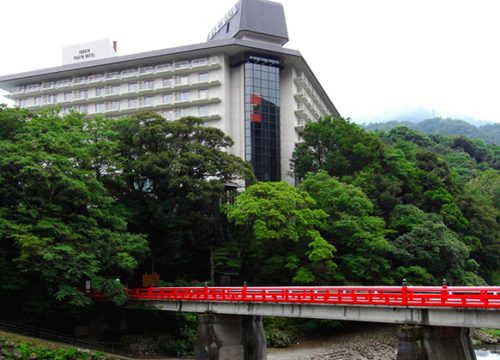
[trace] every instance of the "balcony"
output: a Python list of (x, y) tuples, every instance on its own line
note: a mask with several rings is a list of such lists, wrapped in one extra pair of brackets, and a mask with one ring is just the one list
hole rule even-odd
[(25, 93), (25, 88), (22, 86), (19, 86), (12, 88), (10, 92), (13, 95), (20, 95)]
[(33, 93), (38, 92), (42, 89), (41, 88), (40, 84), (35, 84), (31, 85), (27, 85), (25, 89), (25, 92), (28, 93)]
[(59, 89), (63, 88), (67, 88), (71, 86), (71, 80), (67, 79), (68, 80), (61, 80), (56, 83), (56, 88)]
[(133, 69), (122, 70), (120, 76), (121, 74), (121, 78), (124, 79), (128, 78), (135, 77), (138, 75), (138, 71), (137, 68), (133, 68)]
[(46, 82), (42, 83), (42, 90), (50, 90), (55, 88), (55, 83), (52, 81), (48, 82)]
[(93, 84), (102, 82), (105, 79), (104, 74), (94, 74), (96, 75), (92, 75), (88, 76), (87, 81), (89, 84)]
[(222, 100), (218, 97), (214, 97), (203, 99), (197, 97), (189, 100), (184, 100), (176, 99), (175, 98), (173, 103), (167, 103), (157, 104), (156, 107), (167, 110), (184, 107), (190, 107), (202, 105), (206, 105), (220, 103), (221, 101)]
[(309, 97), (314, 104), (317, 108), (319, 112), (322, 116), (327, 114), (328, 112), (326, 107), (313, 86), (303, 73), (298, 73), (297, 77), (294, 78), (294, 81), (299, 88), (300, 89), (304, 89), (307, 93)]

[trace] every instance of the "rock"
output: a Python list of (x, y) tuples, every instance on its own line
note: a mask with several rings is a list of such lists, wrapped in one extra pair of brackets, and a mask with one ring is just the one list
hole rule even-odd
[(498, 338), (483, 331), (479, 329), (474, 329), (471, 333), (473, 340), (477, 340), (479, 343), (486, 344), (495, 344), (499, 342)]

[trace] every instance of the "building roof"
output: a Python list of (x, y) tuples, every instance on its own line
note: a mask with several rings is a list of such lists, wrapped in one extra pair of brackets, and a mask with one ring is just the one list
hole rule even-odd
[(283, 45), (288, 41), (288, 34), (283, 6), (279, 3), (266, 0), (240, 0), (221, 21), (217, 26), (214, 33), (209, 34), (209, 41), (230, 38), (238, 38), (249, 37), (258, 38)]
[(65, 65), (20, 73), (0, 76), (0, 88), (9, 91), (11, 87), (30, 81), (35, 82), (48, 77), (64, 77), (70, 75), (84, 74), (90, 72), (97, 72), (103, 69), (123, 68), (125, 66), (132, 66), (144, 63), (145, 60), (152, 62), (156, 58), (160, 61), (166, 57), (178, 56), (178, 59), (191, 56), (189, 53), (195, 52), (199, 54), (210, 53), (217, 49), (229, 50), (235, 46), (235, 52), (242, 47), (273, 53), (298, 57), (302, 56), (299, 51), (290, 49), (283, 48), (280, 46), (254, 41), (231, 38), (171, 48), (157, 50), (84, 62)]

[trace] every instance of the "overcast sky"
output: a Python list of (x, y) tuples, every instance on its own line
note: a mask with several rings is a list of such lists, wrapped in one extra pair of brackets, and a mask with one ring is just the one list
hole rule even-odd
[[(492, 122), (500, 122), (500, 0), (280, 0), (285, 9), (290, 41), (285, 47), (300, 50), (341, 114), (359, 122), (380, 119), (390, 120), (410, 111), (417, 111), (424, 116), (432, 116), (472, 118)], [(106, 38), (118, 41), (118, 55), (204, 42), (208, 32), (236, 1), (232, 0), (88, 0), (82, 1), (60, 0), (17, 0), (2, 2), (0, 75), (15, 73), (61, 65), (62, 46)]]

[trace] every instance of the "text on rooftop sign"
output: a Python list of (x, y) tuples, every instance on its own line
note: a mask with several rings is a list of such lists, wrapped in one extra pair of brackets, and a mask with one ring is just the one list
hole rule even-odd
[(208, 37), (208, 40), (212, 39), (219, 30), (237, 13), (238, 9), (237, 5), (234, 5), (224, 16), (212, 29), (209, 33), (207, 39)]
[(95, 57), (95, 53), (90, 51), (92, 50), (90, 49), (82, 49), (78, 51), (78, 54), (73, 56), (73, 60), (81, 60), (85, 59), (94, 58)]

